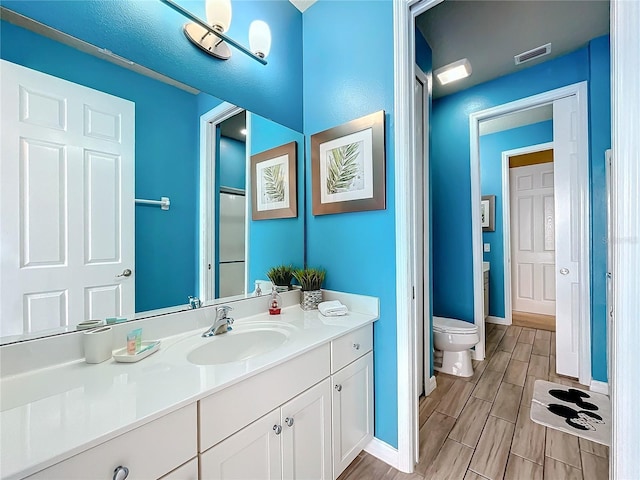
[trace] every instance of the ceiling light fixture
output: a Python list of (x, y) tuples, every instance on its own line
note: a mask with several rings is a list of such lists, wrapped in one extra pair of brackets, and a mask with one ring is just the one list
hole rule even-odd
[(465, 78), (471, 75), (472, 72), (471, 63), (465, 58), (451, 63), (435, 70), (434, 74), (442, 86), (452, 82)]
[(245, 135), (247, 134), (247, 130), (248, 129), (244, 128), (240, 130), (240, 134)]
[(269, 53), (271, 45), (271, 33), (267, 23), (259, 20), (254, 22), (250, 25), (249, 34), (250, 50), (225, 34), (228, 30), (231, 22), (232, 15), (231, 0), (205, 0), (206, 22), (176, 3), (172, 0), (159, 0), (194, 23), (185, 24), (183, 30), (186, 37), (203, 51), (219, 59), (226, 60), (231, 57), (230, 45), (264, 65), (268, 64), (265, 59)]

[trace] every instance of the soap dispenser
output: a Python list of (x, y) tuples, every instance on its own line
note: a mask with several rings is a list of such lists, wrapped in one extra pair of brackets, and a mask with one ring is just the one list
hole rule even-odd
[(271, 295), (269, 299), (269, 315), (277, 315), (281, 313), (281, 304), (282, 304), (280, 295), (277, 292), (275, 287), (273, 287)]

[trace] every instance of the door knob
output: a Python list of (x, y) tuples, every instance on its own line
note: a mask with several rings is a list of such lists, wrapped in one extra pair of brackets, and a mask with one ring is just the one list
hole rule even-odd
[(127, 268), (128, 269), (122, 270), (124, 271), (120, 274), (115, 277), (127, 277), (131, 276), (132, 272), (132, 270)]
[(560, 274), (565, 275), (569, 274), (569, 269), (565, 268), (561, 268), (560, 270)]
[(294, 419), (292, 417), (287, 417), (285, 420), (285, 424), (286, 422), (287, 426), (292, 427), (294, 423)]
[(276, 435), (279, 435), (282, 431), (282, 427), (279, 425), (275, 425), (274, 424), (273, 429)]
[(342, 385), (338, 384), (333, 387), (339, 392), (341, 392), (342, 388)]

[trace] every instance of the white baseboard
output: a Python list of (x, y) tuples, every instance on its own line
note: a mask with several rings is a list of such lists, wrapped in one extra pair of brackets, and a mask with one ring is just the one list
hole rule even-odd
[(386, 463), (392, 467), (398, 469), (399, 460), (398, 455), (398, 450), (392, 447), (378, 438), (374, 437), (367, 445), (364, 450), (368, 453), (380, 460)]
[(606, 395), (609, 395), (609, 386), (607, 382), (603, 382), (594, 380), (591, 380), (590, 386), (589, 389), (594, 392), (599, 393)]
[(425, 396), (427, 396), (436, 389), (437, 385), (436, 377), (435, 376), (431, 376), (429, 380), (429, 384), (425, 386)]
[(487, 323), (497, 324), (504, 325), (511, 325), (511, 323), (505, 318), (492, 316), (488, 316), (485, 321)]

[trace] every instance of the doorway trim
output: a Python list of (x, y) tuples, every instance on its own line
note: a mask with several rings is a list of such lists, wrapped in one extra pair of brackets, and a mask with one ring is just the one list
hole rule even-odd
[[(481, 196), (480, 179), (480, 170), (479, 129), (481, 121), (522, 110), (534, 108), (574, 95), (577, 103), (578, 166), (579, 170), (578, 174), (580, 214), (580, 219), (588, 219), (590, 212), (588, 121), (588, 110), (587, 81), (576, 83), (473, 113), (469, 115), (470, 137), (471, 196), (473, 202), (479, 205)], [(580, 248), (579, 256), (581, 269), (579, 273), (580, 285), (580, 304), (586, 307), (580, 309), (578, 329), (579, 382), (584, 385), (591, 385), (591, 316), (590, 293), (591, 282), (590, 275), (590, 221), (581, 221), (579, 226)], [(481, 341), (476, 347), (475, 360), (484, 360), (485, 346), (482, 261), (483, 255), (480, 209), (471, 208), (472, 226), (474, 303), (474, 322), (481, 333)]]
[(504, 324), (508, 325), (512, 325), (512, 299), (511, 276), (511, 227), (510, 176), (509, 161), (512, 156), (527, 154), (545, 150), (553, 149), (553, 142), (543, 143), (505, 151), (502, 152), (502, 204), (503, 244), (503, 264), (504, 272), (503, 276), (504, 290), (504, 305), (505, 311)]
[[(215, 191), (216, 171), (215, 166), (217, 161), (215, 144), (216, 140), (216, 128), (218, 124), (244, 110), (228, 102), (224, 102), (200, 116), (199, 141), (200, 145), (199, 160), (199, 200), (199, 254), (198, 295), (204, 304), (210, 303), (215, 300), (216, 281), (214, 264), (216, 247), (215, 236), (208, 233), (214, 231), (216, 223), (215, 207), (216, 199)], [(247, 243), (245, 248), (249, 248)]]

